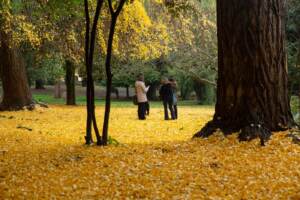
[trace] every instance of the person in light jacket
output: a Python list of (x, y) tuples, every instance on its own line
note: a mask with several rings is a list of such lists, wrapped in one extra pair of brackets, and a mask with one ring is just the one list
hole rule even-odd
[(143, 74), (139, 74), (135, 83), (135, 89), (137, 98), (138, 106), (138, 116), (139, 120), (144, 120), (147, 118), (145, 117), (147, 106), (148, 100), (146, 95), (149, 88), (149, 87), (150, 86), (146, 87), (144, 81), (144, 76)]

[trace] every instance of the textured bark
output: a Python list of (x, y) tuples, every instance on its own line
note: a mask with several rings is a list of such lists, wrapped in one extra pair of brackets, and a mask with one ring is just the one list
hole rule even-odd
[(11, 40), (9, 36), (5, 33), (1, 31), (0, 34), (1, 41), (0, 50), (0, 58), (1, 62), (0, 63), (2, 84), (3, 90), (3, 96), (2, 101), (0, 105), (0, 110), (21, 110), (24, 106), (28, 106), (32, 107), (33, 103), (31, 92), (28, 83), (25, 66), (25, 63), (20, 53), (16, 48), (12, 47)]
[(240, 134), (240, 140), (249, 140), (257, 137), (261, 137), (262, 143), (270, 137), (272, 131), (276, 131), (285, 130), (295, 125), (291, 112), (289, 102), (287, 80), (287, 67), (286, 60), (284, 19), (285, 11), (285, 1), (277, 0), (270, 1), (268, 0), (229, 0), (227, 1), (217, 0), (218, 36), (218, 56), (219, 60), (218, 67), (217, 98), (215, 113), (213, 121), (209, 122), (196, 136), (206, 137), (210, 135), (218, 128), (222, 129), (226, 133), (236, 132), (242, 130)]
[(73, 62), (68, 60), (66, 62), (66, 77), (65, 81), (66, 85), (66, 93), (67, 91), (66, 98), (66, 104), (69, 105), (76, 105), (75, 85), (75, 66)]

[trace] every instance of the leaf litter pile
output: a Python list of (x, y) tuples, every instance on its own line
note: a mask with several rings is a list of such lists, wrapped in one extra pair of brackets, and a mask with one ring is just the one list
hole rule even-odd
[[(39, 108), (34, 111), (8, 112), (2, 112), (0, 118), (0, 199), (289, 199), (300, 199), (300, 146), (293, 143), (287, 132), (275, 133), (265, 147), (260, 147), (258, 139), (248, 143), (239, 143), (236, 134), (226, 137), (219, 133), (207, 139), (199, 139), (191, 140), (192, 135), (202, 127), (213, 116), (213, 109), (208, 107), (180, 107), (180, 117), (178, 121), (164, 121), (162, 108), (152, 108), (150, 117), (145, 121), (138, 121), (136, 115), (136, 108), (113, 108), (110, 126), (110, 135), (119, 142), (107, 147), (88, 147), (84, 145), (86, 111), (84, 107), (53, 106), (48, 109)], [(97, 112), (98, 124), (102, 123), (103, 109), (99, 108)]]

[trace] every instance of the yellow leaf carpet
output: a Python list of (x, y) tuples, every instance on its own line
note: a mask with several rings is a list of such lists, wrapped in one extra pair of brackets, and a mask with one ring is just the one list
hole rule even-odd
[[(110, 135), (121, 144), (105, 147), (85, 147), (84, 142), (86, 112), (84, 107), (52, 106), (48, 109), (39, 108), (35, 111), (7, 112), (0, 113), (0, 199), (300, 199), (300, 146), (292, 143), (290, 138), (286, 137), (287, 132), (278, 133), (272, 136), (266, 147), (260, 147), (258, 139), (248, 143), (238, 143), (236, 134), (226, 137), (218, 133), (208, 139), (201, 139), (191, 140), (192, 135), (202, 127), (213, 116), (213, 109), (209, 107), (179, 107), (179, 121), (163, 121), (163, 108), (152, 108), (150, 117), (145, 121), (137, 121), (136, 107), (122, 108), (112, 108), (110, 128)], [(100, 129), (103, 117), (103, 108), (99, 107), (96, 112)]]

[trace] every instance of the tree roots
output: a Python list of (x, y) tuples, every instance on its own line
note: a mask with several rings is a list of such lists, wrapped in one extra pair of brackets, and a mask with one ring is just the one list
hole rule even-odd
[[(241, 130), (238, 137), (240, 142), (241, 141), (250, 141), (259, 137), (261, 146), (265, 146), (265, 142), (267, 142), (270, 138), (272, 134), (272, 132), (268, 129), (262, 125), (258, 123), (256, 124), (252, 123), (239, 130)], [(230, 133), (234, 132), (233, 130), (225, 129), (222, 126), (219, 122), (215, 122), (213, 119), (212, 121), (208, 122), (202, 129), (193, 136), (193, 138), (197, 138), (201, 137), (202, 138), (207, 138), (212, 135), (219, 129), (221, 129), (226, 136)]]
[(209, 121), (202, 129), (193, 136), (193, 138), (197, 138), (199, 137), (203, 138), (207, 138), (213, 134), (215, 132), (216, 132), (219, 127), (215, 125), (217, 124), (213, 121)]
[(272, 134), (272, 132), (268, 129), (260, 124), (252, 124), (251, 122), (251, 124), (241, 129), (241, 131), (238, 138), (239, 138), (239, 141), (250, 141), (256, 138), (259, 138), (261, 146), (265, 146), (265, 142), (267, 142), (270, 138)]

